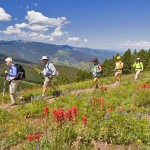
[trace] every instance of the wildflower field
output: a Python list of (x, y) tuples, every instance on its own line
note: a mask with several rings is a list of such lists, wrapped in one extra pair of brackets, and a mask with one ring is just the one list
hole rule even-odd
[[(136, 82), (133, 81), (135, 75), (125, 75), (122, 79), (122, 83), (118, 86), (106, 86), (114, 83), (113, 77), (103, 78), (99, 79), (100, 88), (95, 90), (94, 89), (90, 90), (93, 86), (92, 80), (60, 86), (61, 90), (63, 91), (64, 95), (51, 100), (44, 100), (39, 96), (42, 92), (42, 87), (39, 85), (29, 89), (24, 89), (18, 93), (23, 96), (25, 100), (21, 105), (9, 108), (0, 108), (0, 147), (2, 150), (6, 149), (15, 150), (99, 150), (97, 149), (108, 150), (114, 149), (124, 150), (128, 149), (133, 150), (150, 150), (150, 72), (146, 72), (141, 75), (142, 77), (140, 81)], [(5, 104), (9, 102), (9, 95), (7, 93), (3, 102)], [(47, 92), (47, 96), (51, 95), (53, 91), (49, 90)], [(0, 98), (2, 107), (2, 95)], [(80, 93), (80, 89), (84, 89)]]

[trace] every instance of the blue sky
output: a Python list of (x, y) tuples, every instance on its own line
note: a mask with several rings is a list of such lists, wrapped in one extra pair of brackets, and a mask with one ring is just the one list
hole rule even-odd
[(150, 47), (150, 0), (0, 0), (0, 40), (15, 39), (19, 39), (31, 41), (38, 41), (56, 44), (65, 44), (74, 46), (95, 48), (100, 49), (125, 50), (128, 48), (135, 49), (142, 49), (140, 48), (149, 49)]

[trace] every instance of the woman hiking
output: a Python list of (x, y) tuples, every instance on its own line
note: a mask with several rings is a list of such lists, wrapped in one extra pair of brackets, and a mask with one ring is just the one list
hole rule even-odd
[(99, 88), (98, 83), (98, 79), (100, 76), (102, 71), (102, 67), (101, 64), (100, 64), (98, 59), (96, 58), (95, 57), (92, 61), (94, 64), (93, 68), (89, 71), (92, 72), (93, 76), (93, 81), (95, 85), (95, 89), (98, 89)]
[(136, 82), (138, 78), (139, 80), (139, 75), (142, 70), (143, 72), (143, 63), (141, 62), (139, 57), (135, 59), (137, 60), (136, 61), (133, 65), (133, 66), (135, 69), (136, 74), (135, 75), (135, 80)]

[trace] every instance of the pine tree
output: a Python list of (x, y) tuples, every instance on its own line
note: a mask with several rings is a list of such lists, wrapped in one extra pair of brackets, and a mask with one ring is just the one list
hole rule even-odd
[(124, 65), (123, 69), (123, 73), (128, 74), (126, 73), (131, 73), (131, 50), (129, 49), (124, 53), (123, 57), (123, 61)]

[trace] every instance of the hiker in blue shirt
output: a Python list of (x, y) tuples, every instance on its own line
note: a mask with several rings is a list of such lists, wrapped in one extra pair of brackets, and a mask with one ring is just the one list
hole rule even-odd
[(44, 76), (44, 80), (43, 89), (42, 97), (45, 97), (46, 93), (47, 86), (48, 88), (49, 86), (55, 91), (58, 91), (56, 93), (58, 94), (54, 96), (59, 96), (60, 95), (59, 90), (57, 90), (57, 89), (53, 83), (52, 84), (53, 75), (54, 77), (57, 73), (57, 72), (53, 64), (48, 62), (49, 60), (47, 56), (43, 56), (42, 59), (41, 59), (44, 65), (43, 71), (42, 72)]
[(92, 72), (94, 80), (93, 78), (93, 82), (95, 83), (95, 89), (99, 88), (98, 83), (98, 79), (100, 76), (102, 72), (102, 67), (97, 58), (95, 58), (91, 61), (95, 64), (94, 65), (90, 72)]
[(10, 78), (8, 80), (14, 79), (12, 78), (17, 76), (17, 70), (16, 65), (15, 67), (13, 63), (10, 67), (10, 69), (8, 73), (8, 76), (6, 77)]
[(9, 68), (10, 66), (9, 73), (6, 69), (5, 73), (7, 74), (6, 80), (9, 82), (9, 90), (11, 102), (12, 103), (8, 105), (11, 106), (18, 104), (16, 102), (16, 91), (18, 86), (19, 80), (14, 80), (17, 75), (17, 69), (15, 65), (14, 66), (13, 61), (11, 57), (9, 57), (5, 59), (6, 64)]

